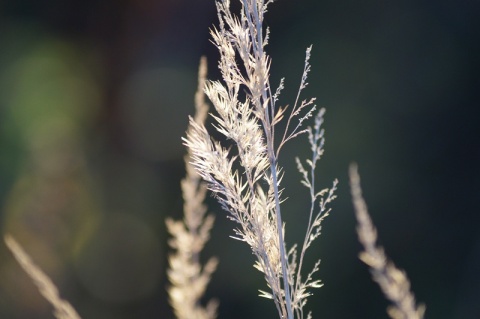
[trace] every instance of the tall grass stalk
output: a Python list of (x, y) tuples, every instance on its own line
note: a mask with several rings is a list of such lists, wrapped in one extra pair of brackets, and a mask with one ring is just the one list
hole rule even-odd
[[(255, 267), (263, 273), (271, 292), (261, 291), (261, 296), (273, 299), (280, 318), (303, 318), (307, 297), (311, 295), (310, 288), (319, 288), (322, 282), (313, 279), (313, 274), (319, 270), (319, 261), (306, 277), (302, 278), (303, 259), (308, 246), (320, 235), (321, 223), (329, 211), (328, 204), (335, 198), (336, 180), (331, 188), (318, 192), (315, 187), (315, 167), (323, 152), (323, 109), (316, 114), (314, 128), (303, 128), (303, 122), (315, 114), (314, 98), (300, 101), (300, 94), (307, 85), (307, 76), (310, 70), (311, 46), (307, 49), (303, 74), (295, 103), (287, 113), (287, 107), (279, 107), (277, 103), (284, 84), (283, 78), (275, 91), (271, 86), (269, 76), (271, 61), (265, 50), (270, 30), (263, 28), (264, 15), (272, 1), (254, 0), (241, 0), (241, 12), (235, 15), (231, 10), (229, 0), (216, 1), (219, 24), (211, 30), (212, 40), (221, 55), (218, 65), (223, 81), (206, 81), (205, 92), (216, 110), (214, 127), (232, 143), (233, 147), (226, 146), (212, 138), (205, 126), (197, 123), (194, 119), (190, 119), (191, 126), (184, 141), (191, 152), (194, 166), (213, 192), (222, 206), (229, 214), (229, 218), (238, 223), (234, 238), (248, 243), (257, 259)], [(297, 164), (302, 177), (302, 183), (308, 188), (311, 195), (311, 205), (309, 221), (299, 259), (296, 244), (288, 250), (285, 241), (285, 227), (281, 216), (282, 190), (280, 186), (283, 174), (278, 162), (281, 148), (290, 140), (303, 133), (307, 134), (314, 155), (304, 163), (297, 159)], [(286, 127), (278, 139), (275, 133), (276, 124), (286, 120)]]
[[(170, 302), (178, 319), (211, 319), (216, 318), (217, 301), (210, 301), (205, 308), (201, 305), (200, 301), (210, 280), (211, 274), (215, 271), (217, 264), (217, 258), (212, 258), (202, 267), (200, 260), (200, 253), (209, 238), (210, 230), (213, 226), (214, 218), (211, 214), (206, 215), (207, 207), (203, 204), (207, 189), (191, 163), (191, 151), (184, 158), (186, 166), (187, 176), (182, 180), (181, 185), (184, 201), (184, 218), (180, 221), (175, 221), (168, 217), (166, 221), (167, 228), (172, 237), (168, 242), (174, 251), (169, 257), (169, 268), (167, 272), (171, 284), (168, 288)], [(195, 97), (195, 104), (196, 112), (193, 121), (199, 125), (203, 125), (207, 116), (209, 107), (206, 103), (203, 91), (207, 72), (207, 63), (204, 57), (200, 61), (198, 87)], [(188, 131), (192, 130), (191, 126)]]
[(358, 238), (364, 249), (360, 254), (360, 258), (365, 264), (369, 266), (374, 281), (378, 283), (386, 298), (392, 302), (392, 306), (388, 307), (388, 313), (392, 319), (422, 319), (425, 309), (424, 305), (416, 306), (414, 296), (410, 289), (410, 283), (405, 272), (398, 269), (385, 255), (383, 248), (377, 246), (377, 232), (369, 215), (365, 201), (362, 195), (362, 191), (360, 185), (360, 178), (356, 164), (352, 164), (349, 169), (351, 192), (358, 225), (357, 228)]

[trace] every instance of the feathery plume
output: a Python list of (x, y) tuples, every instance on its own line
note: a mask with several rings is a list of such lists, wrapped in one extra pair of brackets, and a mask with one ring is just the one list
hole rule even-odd
[[(219, 25), (211, 30), (212, 41), (220, 53), (219, 68), (223, 81), (206, 81), (205, 93), (215, 108), (217, 114), (213, 115), (215, 129), (233, 144), (229, 149), (212, 138), (204, 125), (190, 119), (190, 128), (184, 141), (191, 153), (193, 165), (215, 195), (230, 219), (237, 223), (233, 238), (247, 242), (256, 258), (255, 267), (263, 273), (271, 292), (261, 291), (260, 295), (274, 300), (280, 318), (303, 318), (303, 308), (310, 293), (307, 289), (321, 287), (320, 282), (311, 276), (318, 270), (319, 263), (315, 264), (308, 276), (302, 281), (301, 274), (305, 251), (319, 234), (321, 221), (328, 215), (329, 209), (327, 205), (335, 198), (336, 180), (332, 188), (319, 192), (315, 190), (314, 176), (315, 166), (323, 151), (323, 131), (320, 127), (323, 120), (323, 108), (317, 115), (314, 128), (302, 128), (303, 122), (312, 116), (315, 109), (314, 99), (300, 101), (300, 94), (307, 85), (307, 75), (310, 69), (311, 46), (307, 49), (304, 69), (296, 101), (288, 115), (285, 108), (276, 105), (284, 85), (283, 79), (273, 95), (269, 77), (271, 58), (265, 53), (269, 31), (263, 29), (264, 15), (271, 1), (257, 0), (240, 0), (242, 7), (239, 16), (231, 12), (229, 0), (216, 1)], [(312, 159), (305, 161), (310, 168), (308, 174), (299, 161), (304, 179), (302, 183), (310, 189), (311, 201), (310, 218), (304, 242), (301, 248), (300, 259), (297, 260), (296, 246), (287, 251), (285, 240), (285, 228), (281, 214), (282, 190), (280, 186), (282, 171), (278, 163), (279, 151), (286, 142), (303, 133), (308, 133), (313, 155)], [(276, 142), (275, 126), (286, 118), (286, 129)]]
[[(210, 301), (204, 308), (200, 303), (200, 298), (203, 296), (212, 274), (215, 270), (217, 265), (217, 258), (212, 258), (202, 267), (199, 260), (200, 253), (208, 239), (214, 220), (213, 214), (205, 216), (207, 209), (203, 203), (205, 198), (207, 188), (191, 164), (191, 151), (184, 157), (187, 173), (181, 184), (184, 202), (184, 221), (175, 221), (169, 218), (166, 219), (167, 228), (172, 237), (168, 242), (174, 251), (169, 257), (169, 264), (168, 275), (171, 285), (168, 289), (171, 304), (178, 319), (216, 319), (217, 301)], [(196, 112), (193, 122), (202, 126), (205, 122), (209, 108), (205, 100), (203, 90), (204, 90), (207, 68), (206, 58), (202, 57), (200, 63), (198, 79), (198, 87), (195, 97), (195, 104)], [(192, 127), (188, 127), (187, 133), (191, 131)]]
[(368, 213), (367, 206), (363, 198), (360, 183), (360, 178), (356, 164), (351, 164), (349, 169), (351, 192), (356, 216), (358, 224), (357, 228), (358, 238), (365, 250), (359, 254), (360, 259), (370, 268), (373, 280), (378, 283), (386, 298), (392, 302), (392, 306), (388, 307), (388, 313), (392, 319), (422, 319), (425, 309), (424, 305), (416, 306), (414, 296), (410, 289), (410, 283), (405, 272), (400, 270), (386, 257), (383, 249), (376, 244), (377, 238), (377, 232)]

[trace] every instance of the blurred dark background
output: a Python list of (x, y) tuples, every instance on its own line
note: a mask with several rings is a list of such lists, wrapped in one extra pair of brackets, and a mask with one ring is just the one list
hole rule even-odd
[[(179, 181), (184, 176), (183, 149), (181, 142), (193, 104), (199, 57), (205, 54), (209, 60), (209, 78), (218, 79), (216, 67), (217, 53), (209, 40), (208, 27), (217, 22), (214, 0), (58, 1), (0, 1), (0, 200), (2, 233), (11, 232), (56, 283), (62, 293), (85, 319), (173, 318), (166, 296), (167, 237), (163, 220), (168, 216), (181, 217), (182, 203)], [(331, 216), (325, 221), (322, 236), (310, 251), (307, 268), (318, 258), (322, 259), (319, 276), (326, 285), (313, 293), (307, 306), (316, 318), (386, 318), (386, 301), (357, 256), (360, 249), (356, 239), (354, 217), (348, 189), (347, 171), (350, 161), (358, 162), (365, 196), (383, 245), (396, 264), (407, 271), (418, 301), (427, 303), (427, 318), (480, 318), (480, 141), (479, 108), (480, 4), (477, 0), (401, 1), (280, 1), (271, 6), (265, 22), (271, 29), (272, 84), (286, 76), (286, 87), (280, 104), (292, 104), (300, 80), (306, 47), (313, 43), (312, 70), (305, 96), (317, 96), (318, 105), (326, 107), (326, 152), (319, 166), (320, 187), (329, 187), (336, 176), (341, 182)], [(233, 227), (211, 197), (208, 205), (218, 218), (204, 256), (217, 255), (221, 261), (206, 296), (220, 299), (219, 318), (277, 318), (273, 302), (257, 298), (257, 289), (266, 289), (261, 274), (252, 268), (253, 258), (245, 244), (229, 239)], [(50, 308), (2, 245), (0, 249), (0, 318), (53, 318)], [(310, 156), (305, 138), (298, 138), (284, 149), (281, 165), (285, 168), (287, 243), (300, 241), (306, 220), (307, 192), (300, 185), (293, 158)]]

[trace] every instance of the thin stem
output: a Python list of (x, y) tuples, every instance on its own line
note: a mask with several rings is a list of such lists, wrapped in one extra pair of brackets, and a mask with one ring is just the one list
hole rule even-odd
[[(278, 179), (276, 167), (276, 159), (274, 147), (274, 137), (272, 134), (272, 127), (270, 119), (275, 114), (269, 114), (269, 107), (266, 107), (263, 122), (267, 140), (267, 146), (269, 157), (274, 192), (276, 216), (278, 237), (279, 239), (280, 259), (282, 268), (282, 273), (285, 296), (285, 302), (287, 310), (287, 319), (294, 319), (291, 302), (291, 298), (287, 272), (288, 265), (286, 255), (285, 243), (283, 236), (283, 224), (281, 216), (280, 202), (278, 186)], [(259, 73), (260, 78), (258, 79), (261, 84), (266, 83), (266, 87), (270, 88), (269, 81), (263, 77), (264, 61), (263, 38), (262, 29), (263, 31), (262, 21), (258, 12), (257, 4), (252, 4), (252, 8), (249, 8), (248, 1), (244, 0), (245, 15), (249, 21), (250, 26), (256, 25), (256, 34), (257, 40), (252, 42), (255, 47), (257, 68), (261, 70)], [(262, 102), (268, 101), (267, 89), (262, 89)], [(250, 9), (253, 9), (254, 17), (257, 23), (253, 23), (249, 14)], [(255, 34), (251, 26), (250, 29), (251, 36), (253, 40)], [(272, 112), (274, 110), (273, 97), (270, 100)], [(259, 103), (256, 107), (263, 108), (263, 103)]]
[(285, 300), (287, 308), (287, 318), (292, 319), (294, 318), (292, 309), (290, 292), (287, 273), (287, 264), (285, 246), (284, 247), (283, 228), (279, 201), (279, 193), (278, 189), (276, 172), (274, 159), (270, 155), (270, 160), (272, 176), (273, 183), (276, 209), (277, 225), (277, 229), (279, 238), (280, 254), (281, 261), (282, 267), (282, 273), (284, 285), (285, 296)]
[(311, 205), (309, 215), (309, 219), (307, 228), (307, 232), (305, 236), (303, 246), (302, 244), (302, 249), (299, 260), (299, 264), (297, 268), (297, 271), (295, 287), (295, 291), (297, 291), (301, 282), (300, 279), (301, 274), (301, 270), (303, 266), (303, 261), (304, 257), (307, 247), (308, 240), (312, 231), (312, 220), (315, 202), (316, 202), (315, 193), (315, 165), (316, 151), (314, 151), (312, 157), (311, 174), (310, 189), (311, 201)]

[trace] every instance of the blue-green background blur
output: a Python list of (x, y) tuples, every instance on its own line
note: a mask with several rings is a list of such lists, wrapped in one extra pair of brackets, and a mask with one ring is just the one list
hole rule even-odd
[[(209, 40), (208, 28), (217, 21), (213, 0), (58, 1), (5, 0), (0, 3), (0, 221), (3, 234), (10, 231), (57, 284), (63, 296), (71, 302), (84, 319), (173, 318), (166, 295), (167, 236), (164, 223), (166, 216), (181, 217), (182, 201), (179, 183), (184, 173), (182, 137), (187, 126), (187, 115), (192, 113), (199, 57), (205, 54), (209, 60), (209, 78), (219, 79), (216, 68), (217, 52)], [(334, 177), (340, 180), (338, 196), (318, 242), (310, 249), (307, 270), (318, 257), (322, 259), (319, 275), (325, 286), (314, 292), (307, 305), (316, 318), (386, 318), (386, 301), (357, 256), (360, 248), (356, 239), (354, 217), (348, 189), (347, 172), (349, 162), (358, 161), (365, 195), (383, 245), (396, 264), (407, 271), (418, 301), (427, 303), (427, 318), (480, 318), (480, 75), (480, 3), (476, 0), (401, 0), (387, 1), (279, 0), (271, 6), (265, 22), (271, 29), (271, 40), (267, 49), (272, 58), (272, 84), (286, 76), (286, 88), (279, 104), (292, 104), (302, 72), (305, 48), (313, 43), (312, 68), (305, 97), (316, 96), (318, 105), (326, 108), (326, 151), (318, 170), (320, 187), (329, 187)], [(218, 216), (204, 256), (216, 255), (221, 260), (206, 296), (220, 299), (219, 318), (277, 318), (273, 302), (257, 298), (257, 289), (266, 289), (263, 278), (252, 266), (254, 260), (247, 245), (229, 238), (233, 226), (212, 198), (208, 198), (210, 210)], [(0, 318), (53, 318), (51, 310), (2, 244), (0, 248)], [(286, 147), (280, 161), (286, 172), (283, 184), (287, 200), (284, 206), (288, 244), (302, 240), (309, 200), (294, 166), (294, 156), (309, 157), (305, 137), (300, 137)]]

